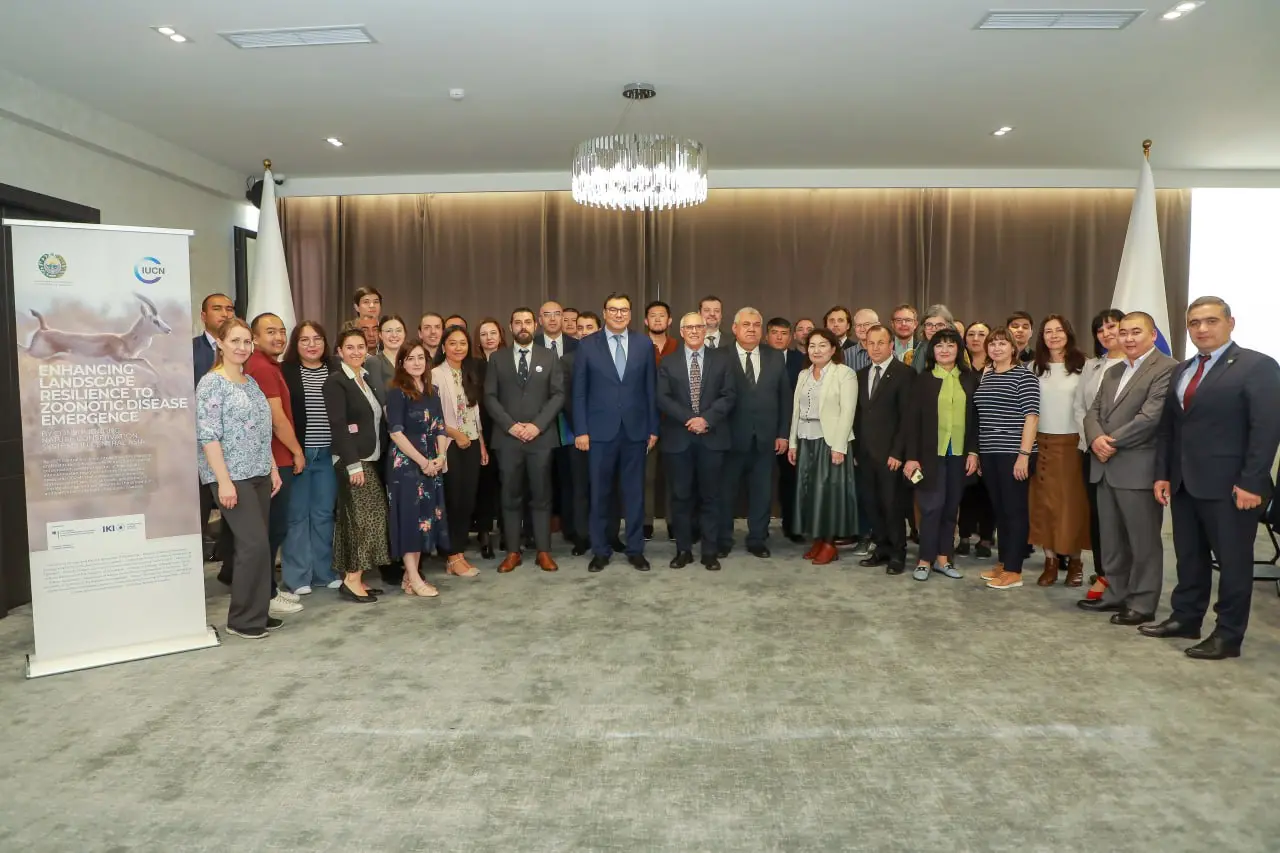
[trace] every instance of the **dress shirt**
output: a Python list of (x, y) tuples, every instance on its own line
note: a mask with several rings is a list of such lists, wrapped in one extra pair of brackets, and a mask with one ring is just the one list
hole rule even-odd
[(697, 350), (693, 350), (686, 345), (683, 347), (686, 359), (686, 367), (692, 366), (692, 355), (696, 352), (699, 358), (699, 370), (705, 376), (708, 347), (704, 346)]
[(748, 360), (752, 361), (753, 374), (756, 380), (759, 381), (761, 364), (759, 352), (759, 347), (751, 351), (747, 351), (739, 344), (735, 342), (735, 346), (740, 364), (745, 374)]
[(720, 332), (717, 328), (716, 330), (708, 330), (705, 340), (705, 346), (708, 348), (714, 349), (719, 346), (720, 338)]
[(616, 360), (616, 350), (619, 342), (615, 340), (615, 336), (621, 336), (620, 344), (622, 348), (624, 359), (624, 363), (629, 354), (629, 330), (624, 330), (620, 332), (614, 332), (606, 328), (604, 332), (607, 342), (609, 355), (611, 360)]
[(913, 351), (915, 347), (915, 343), (914, 338), (910, 339), (905, 343), (900, 339), (896, 337), (894, 339), (894, 357), (901, 361), (905, 359), (906, 354)]
[(1126, 360), (1126, 366), (1119, 381), (1114, 399), (1118, 399), (1123, 390), (1133, 376), (1140, 368), (1142, 364), (1151, 353), (1155, 351), (1154, 345), (1153, 347), (1137, 359), (1132, 361)]
[(547, 349), (553, 349), (554, 343), (554, 351), (557, 356), (564, 356), (564, 335), (554, 338), (554, 339), (544, 334), (544, 343)]
[(823, 438), (822, 428), (820, 418), (820, 401), (823, 381), (833, 362), (829, 362), (820, 369), (818, 379), (812, 379), (812, 368), (806, 366), (805, 370), (809, 375), (811, 380), (804, 396), (799, 402), (799, 414), (796, 437), (798, 440), (819, 439)]
[(513, 357), (513, 363), (515, 366), (518, 374), (519, 368), (521, 348), (527, 351), (526, 363), (531, 375), (533, 371), (532, 360), (532, 351), (534, 346), (531, 342), (529, 345), (522, 346), (518, 344), (513, 345), (512, 349)]
[[(879, 387), (879, 383), (883, 381), (887, 372), (890, 363), (895, 360), (892, 355), (880, 363), (869, 362), (870, 369), (868, 375), (868, 398)], [(877, 367), (879, 370), (879, 376), (877, 380), (876, 373)]]
[(216, 338), (205, 329), (204, 335), (210, 346), (215, 353), (216, 354), (218, 350), (218, 343)]
[[(1194, 355), (1189, 367), (1182, 372), (1177, 388), (1178, 403), (1182, 406), (1185, 392), (1199, 365)], [(1204, 379), (1213, 368), (1227, 348), (1231, 346), (1232, 341), (1228, 341), (1226, 344), (1209, 354), (1210, 358), (1206, 363), (1201, 379), (1202, 384)], [(1201, 354), (1197, 352), (1197, 356)]]

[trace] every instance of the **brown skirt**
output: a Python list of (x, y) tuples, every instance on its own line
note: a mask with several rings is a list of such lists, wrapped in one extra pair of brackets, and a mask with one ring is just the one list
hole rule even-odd
[(1075, 555), (1091, 547), (1089, 505), (1078, 448), (1079, 436), (1075, 434), (1062, 435), (1039, 433), (1037, 437), (1038, 449), (1038, 463), (1030, 485), (1030, 543), (1052, 551), (1057, 554)]

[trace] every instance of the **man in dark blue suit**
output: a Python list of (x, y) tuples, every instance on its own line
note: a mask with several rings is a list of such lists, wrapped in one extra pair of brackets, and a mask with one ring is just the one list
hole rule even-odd
[[(795, 389), (806, 358), (803, 350), (815, 325), (811, 319), (805, 318), (796, 321), (794, 328), (786, 318), (776, 317), (768, 321), (767, 339), (770, 346), (784, 354), (789, 396), (788, 423), (789, 430), (790, 407), (793, 403)], [(797, 533), (793, 527), (796, 484), (796, 470), (783, 453), (777, 460), (778, 478), (778, 497), (781, 508), (782, 529), (785, 537), (795, 543), (804, 541), (804, 537)], [(799, 348), (793, 347), (793, 341)]]
[(629, 296), (615, 292), (604, 302), (604, 330), (580, 340), (575, 356), (573, 388), (575, 447), (589, 453), (592, 510), (590, 536), (593, 557), (588, 571), (599, 572), (608, 564), (612, 551), (607, 530), (612, 514), (614, 481), (617, 477), (626, 524), (626, 550), (630, 564), (643, 572), (651, 568), (644, 556), (644, 475), (646, 454), (657, 440), (658, 420), (655, 398), (656, 369), (652, 344), (645, 335), (631, 333), (628, 329), (633, 308)]
[[(192, 339), (193, 352), (194, 384), (198, 384), (200, 380), (213, 367), (217, 345), (217, 331), (225, 320), (234, 316), (234, 302), (223, 293), (215, 293), (205, 297), (202, 303), (200, 317), (205, 330)], [(224, 537), (223, 547), (219, 548), (209, 531), (208, 520), (216, 502), (211, 487), (201, 485), (200, 490), (201, 522), (204, 556), (207, 562), (214, 560), (219, 556), (218, 551), (229, 552), (230, 548), (229, 530)]]
[(1154, 493), (1160, 504), (1171, 506), (1178, 581), (1171, 598), (1172, 615), (1162, 623), (1138, 629), (1150, 637), (1199, 639), (1212, 591), (1212, 553), (1220, 570), (1216, 628), (1208, 638), (1185, 651), (1191, 658), (1215, 660), (1239, 656), (1250, 613), (1253, 578), (1253, 553), (1259, 522), (1273, 490), (1271, 471), (1280, 441), (1280, 366), (1267, 355), (1240, 347), (1230, 340), (1235, 322), (1225, 301), (1208, 295), (1192, 302), (1187, 311), (1187, 326), (1198, 355), (1174, 368), (1157, 436)]

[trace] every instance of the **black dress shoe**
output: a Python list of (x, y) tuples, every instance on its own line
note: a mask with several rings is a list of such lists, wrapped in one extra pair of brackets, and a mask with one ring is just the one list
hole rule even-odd
[(572, 551), (572, 556), (581, 556), (585, 554), (589, 551), (589, 544), (583, 541), (579, 541), (574, 544)]
[(1241, 655), (1241, 643), (1229, 643), (1214, 633), (1200, 643), (1185, 650), (1187, 657), (1202, 660), (1220, 660), (1228, 658), (1237, 658)]
[(1195, 626), (1178, 621), (1172, 617), (1156, 625), (1145, 625), (1138, 628), (1139, 632), (1145, 636), (1155, 638), (1178, 638), (1199, 640), (1201, 636), (1200, 626)]
[(886, 569), (886, 574), (891, 575), (902, 575), (905, 571), (905, 566), (904, 562), (898, 561), (890, 561)]
[(702, 561), (705, 568), (709, 571), (720, 571), (722, 567), (718, 559), (714, 556), (710, 557), (704, 557)]
[(367, 604), (372, 603), (376, 603), (377, 599), (371, 595), (360, 595), (353, 591), (346, 584), (341, 584), (338, 588), (338, 594), (341, 599), (355, 603)]
[(654, 533), (654, 526), (651, 524), (645, 524), (643, 527), (643, 538), (648, 541), (652, 540)]
[(886, 555), (874, 553), (859, 561), (859, 565), (865, 567), (875, 567), (884, 566), (890, 563), (890, 559)]
[(727, 558), (730, 554), (732, 550), (732, 545), (727, 547), (722, 547), (717, 549), (716, 554), (716, 558)]
[(591, 559), (588, 567), (588, 571), (594, 573), (602, 571), (609, 562), (609, 557), (597, 555)]
[(788, 533), (790, 534), (785, 534), (785, 538), (792, 542), (797, 544), (805, 542), (806, 540), (804, 536), (800, 534), (794, 533)]
[(758, 545), (754, 546), (748, 546), (747, 551), (754, 556), (761, 559), (768, 559), (771, 557), (771, 553), (767, 547), (763, 545)]
[(679, 551), (669, 564), (670, 568), (679, 569), (686, 567), (693, 562), (693, 558), (691, 552), (685, 551)]
[(651, 567), (650, 563), (643, 554), (628, 555), (628, 561), (636, 570), (643, 571), (649, 571)]
[(1093, 600), (1081, 599), (1076, 602), (1076, 606), (1083, 610), (1091, 612), (1114, 612), (1119, 613), (1125, 609), (1121, 603), (1108, 603), (1101, 599)]
[(1127, 608), (1113, 615), (1110, 619), (1111, 624), (1127, 626), (1136, 626), (1154, 621), (1154, 614), (1144, 614)]
[(955, 556), (969, 556), (971, 549), (971, 542), (967, 539), (960, 539), (954, 550)]
[(990, 546), (980, 542), (975, 546), (974, 553), (976, 557), (985, 559), (992, 557), (992, 550)]
[(495, 559), (495, 553), (494, 549), (490, 543), (486, 543), (481, 547), (480, 552), (482, 559)]

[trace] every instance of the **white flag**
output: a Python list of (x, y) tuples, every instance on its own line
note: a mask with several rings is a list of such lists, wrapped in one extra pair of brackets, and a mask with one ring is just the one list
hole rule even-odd
[(1157, 348), (1166, 354), (1171, 354), (1169, 342), (1170, 329), (1156, 209), (1156, 200), (1153, 176), (1149, 163), (1144, 157), (1142, 164), (1111, 306), (1125, 312), (1144, 311), (1153, 317), (1157, 328)]
[(256, 257), (249, 284), (247, 321), (264, 313), (271, 313), (281, 318), (287, 334), (292, 332), (295, 322), (294, 306), (275, 201), (274, 181), (271, 171), (267, 169), (264, 178), (256, 243)]

